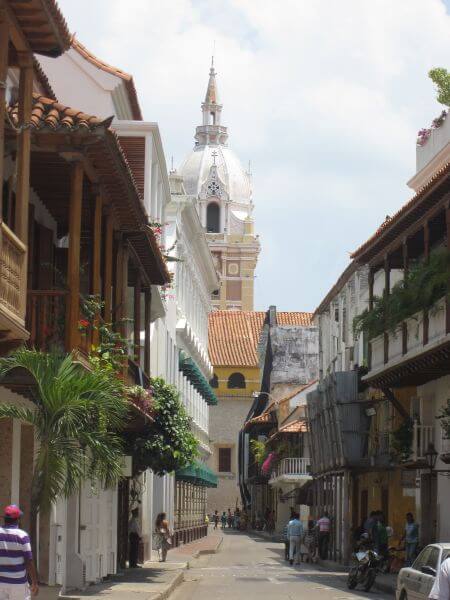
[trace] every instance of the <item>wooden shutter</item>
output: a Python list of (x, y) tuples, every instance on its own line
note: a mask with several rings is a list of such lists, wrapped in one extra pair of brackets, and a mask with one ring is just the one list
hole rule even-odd
[(219, 448), (219, 472), (227, 472), (227, 473), (231, 472), (231, 448)]

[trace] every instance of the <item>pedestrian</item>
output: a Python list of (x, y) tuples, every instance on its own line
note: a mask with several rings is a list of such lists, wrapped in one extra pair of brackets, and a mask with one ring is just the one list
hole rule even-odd
[(214, 527), (214, 529), (217, 529), (218, 527), (219, 522), (220, 518), (218, 512), (218, 510), (215, 510), (213, 517)]
[(382, 512), (378, 511), (376, 515), (376, 520), (373, 529), (373, 541), (375, 549), (379, 554), (385, 558), (387, 558), (388, 552), (388, 532), (384, 522), (384, 517)]
[(413, 514), (409, 511), (406, 515), (406, 520), (404, 534), (400, 542), (405, 541), (405, 566), (410, 567), (414, 560), (416, 555), (417, 547), (419, 540), (419, 525), (415, 522)]
[(330, 537), (331, 521), (328, 512), (324, 512), (323, 516), (317, 521), (318, 529), (318, 533), (319, 555), (322, 560), (327, 560), (328, 556), (329, 541)]
[(233, 516), (231, 512), (231, 511), (230, 507), (228, 510), (227, 519), (228, 528), (232, 528), (233, 524)]
[(369, 516), (365, 521), (364, 524), (364, 530), (361, 534), (362, 536), (362, 533), (367, 533), (368, 536), (370, 540), (372, 540), (373, 534), (373, 529), (376, 523), (377, 512), (372, 510)]
[[(31, 595), (37, 595), (39, 591), (37, 575), (33, 560), (29, 535), (23, 530), (19, 528), (20, 518), (23, 514), (19, 507), (15, 505), (9, 505), (4, 510), (4, 524), (0, 529), (0, 598), (7, 600), (30, 600)], [(29, 580), (32, 584), (30, 589)]]
[(300, 546), (303, 533), (303, 527), (301, 522), (299, 518), (299, 513), (296, 512), (293, 519), (289, 521), (287, 528), (287, 533), (289, 540), (289, 561), (292, 566), (294, 562), (294, 554), (296, 558), (296, 564), (299, 564), (301, 556), (300, 553)]
[(431, 600), (450, 600), (450, 557), (447, 557), (441, 564), (436, 577), (428, 598)]
[[(283, 530), (284, 551), (285, 560), (288, 561), (289, 559), (289, 544), (288, 527), (289, 521), (285, 526)], [(292, 520), (292, 511), (291, 514), (291, 519), (289, 520)]]
[(134, 508), (131, 512), (131, 518), (129, 522), (128, 528), (129, 542), (129, 568), (138, 568), (139, 545), (141, 537), (140, 535), (139, 508)]
[(223, 511), (221, 518), (221, 526), (223, 530), (226, 528), (227, 522), (227, 516), (225, 511)]
[(167, 520), (166, 513), (163, 512), (158, 514), (155, 524), (155, 531), (157, 539), (157, 549), (161, 551), (161, 555), (160, 562), (166, 562), (167, 554), (168, 551), (172, 545), (172, 536), (171, 532), (169, 528), (169, 524)]
[(317, 528), (313, 520), (311, 518), (308, 522), (308, 527), (304, 534), (303, 539), (303, 543), (306, 549), (307, 553), (307, 563), (315, 563), (317, 560)]

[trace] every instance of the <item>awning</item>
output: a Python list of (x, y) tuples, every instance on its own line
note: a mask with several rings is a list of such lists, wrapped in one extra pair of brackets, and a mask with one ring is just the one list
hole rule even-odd
[(184, 352), (181, 351), (179, 357), (179, 369), (193, 385), (198, 392), (209, 405), (217, 405), (217, 398), (208, 382), (192, 358), (187, 356)]
[(175, 476), (177, 480), (186, 481), (198, 485), (208, 487), (216, 488), (218, 480), (216, 474), (206, 465), (197, 461), (182, 469), (180, 469), (175, 472)]

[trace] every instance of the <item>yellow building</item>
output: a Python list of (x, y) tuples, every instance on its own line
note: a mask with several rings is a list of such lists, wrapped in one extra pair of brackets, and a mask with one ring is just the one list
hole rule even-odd
[[(209, 319), (209, 355), (215, 372), (211, 384), (218, 398), (218, 405), (210, 407), (210, 446), (212, 453), (208, 464), (218, 475), (219, 481), (217, 489), (211, 489), (208, 493), (208, 511), (233, 509), (242, 502), (238, 482), (238, 437), (254, 400), (253, 393), (260, 391), (260, 374), (258, 354), (258, 345), (266, 313), (253, 311), (219, 311), (211, 312)], [(282, 325), (297, 325), (304, 319), (304, 313), (294, 312), (277, 312), (277, 322)]]

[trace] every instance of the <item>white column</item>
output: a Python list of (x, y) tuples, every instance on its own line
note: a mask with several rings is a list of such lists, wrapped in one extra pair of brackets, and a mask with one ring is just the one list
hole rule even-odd
[[(223, 200), (220, 204), (220, 231), (223, 232), (227, 226), (226, 219), (225, 207), (225, 203)], [(228, 229), (227, 232), (228, 234)]]
[(158, 180), (158, 166), (156, 162), (152, 162), (151, 173), (151, 209), (150, 213), (152, 218), (156, 220), (158, 218), (157, 213), (157, 202)]
[(11, 487), (11, 503), (15, 504), (19, 504), (20, 498), (20, 473), (21, 451), (21, 423), (18, 419), (13, 419), (12, 428), (12, 455), (11, 468), (12, 472)]
[(145, 154), (144, 177), (144, 203), (148, 214), (152, 214), (151, 201), (152, 203), (152, 173), (153, 151), (153, 135), (149, 132), (145, 138)]

